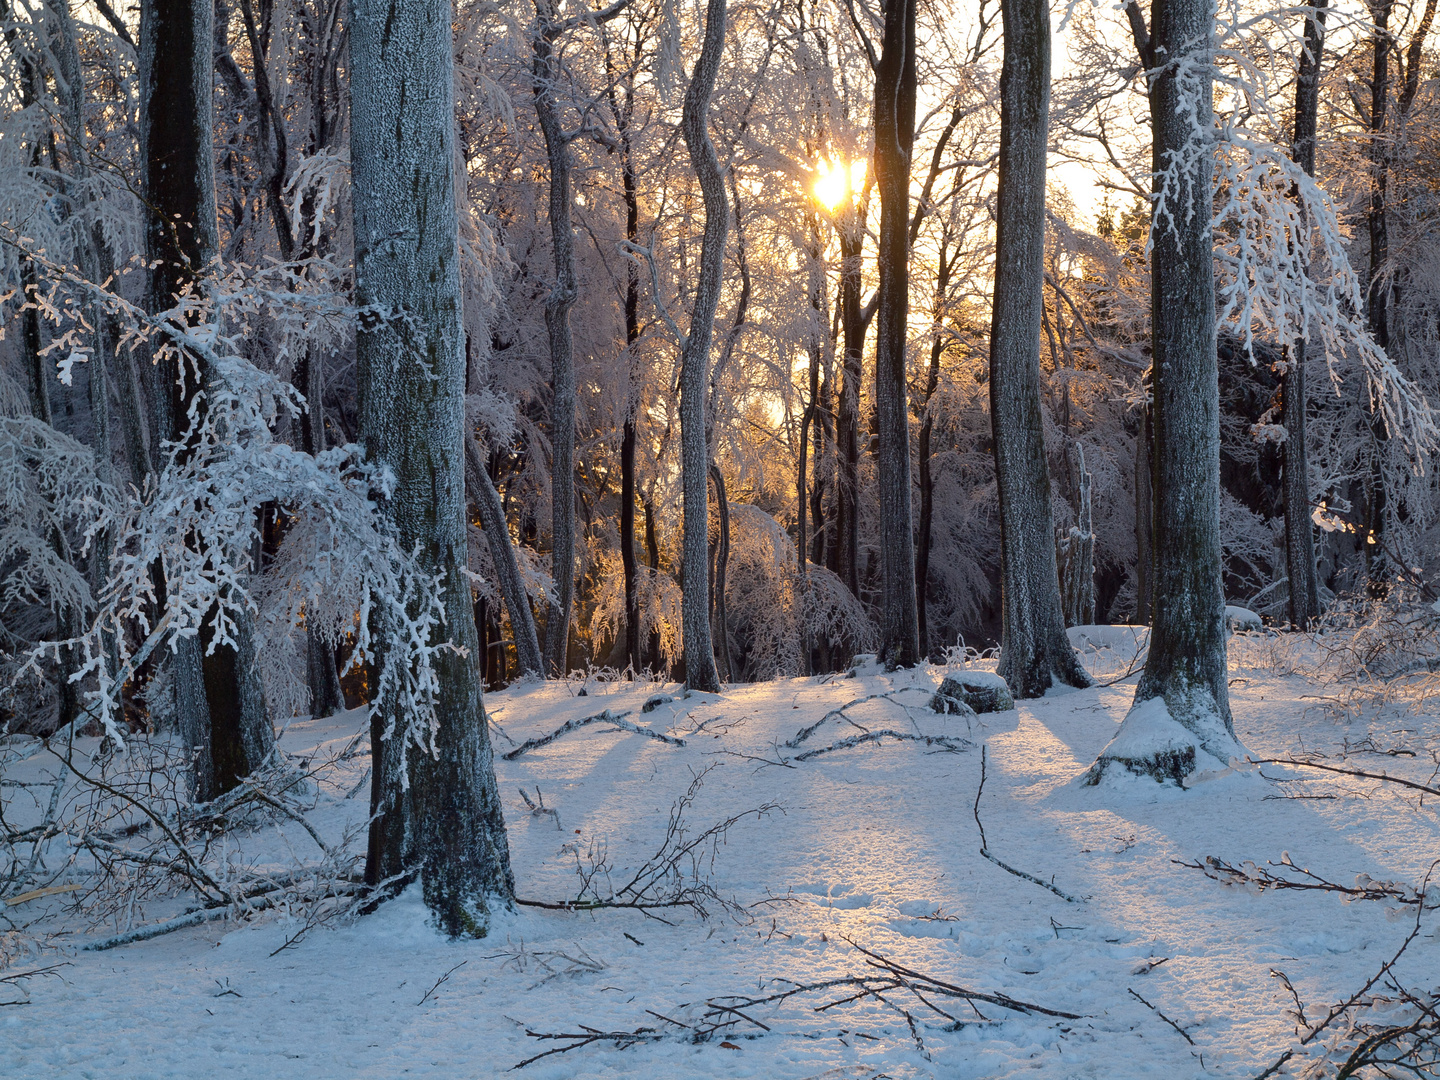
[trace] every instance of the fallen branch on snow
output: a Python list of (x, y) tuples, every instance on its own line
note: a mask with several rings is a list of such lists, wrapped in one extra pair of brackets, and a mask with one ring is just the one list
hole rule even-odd
[(794, 761), (805, 761), (835, 751), (847, 749), (867, 743), (878, 742), (884, 738), (891, 738), (895, 740), (921, 742), (928, 746), (939, 746), (946, 752), (961, 752), (974, 747), (968, 740), (956, 737), (919, 735), (899, 732), (889, 729), (877, 731), (869, 731), (859, 735), (847, 737), (829, 746), (815, 749), (796, 755)]
[(988, 860), (1015, 876), (1022, 878), (1050, 891), (1068, 902), (1079, 903), (1081, 899), (1065, 892), (1054, 885), (1026, 872), (1015, 868), (1000, 860), (989, 851), (982, 822), (979, 817), (978, 809), (986, 778), (986, 749), (982, 744), (982, 762), (980, 783), (977, 792), (973, 813), (981, 838), (980, 854)]
[(630, 715), (629, 711), (617, 714), (606, 708), (602, 713), (567, 722), (550, 734), (529, 740), (502, 755), (503, 760), (513, 760), (530, 750), (545, 746), (567, 734), (595, 723), (607, 723), (618, 729), (647, 736), (660, 742), (679, 747), (686, 746), (684, 739), (671, 736), (638, 725), (624, 718)]
[(1344, 768), (1291, 758), (1279, 759), (1264, 759), (1248, 758), (1249, 762), (1259, 765), (1266, 764), (1282, 764), (1299, 767), (1305, 767), (1340, 774), (1376, 780), (1396, 784), (1433, 795), (1440, 796), (1440, 788), (1430, 786), (1380, 772)]
[(696, 1045), (728, 1036), (756, 1038), (775, 1029), (753, 1015), (761, 1006), (775, 1006), (792, 998), (840, 989), (852, 992), (810, 1009), (819, 1014), (860, 1000), (873, 999), (902, 1015), (920, 1053), (929, 1056), (920, 1032), (923, 1023), (910, 1010), (886, 996), (897, 990), (907, 991), (929, 1012), (949, 1022), (939, 1030), (953, 1031), (972, 1021), (958, 1019), (929, 999), (944, 998), (966, 1000), (982, 1023), (990, 1020), (975, 1007), (978, 1001), (1026, 1015), (1041, 1014), (1059, 1019), (1080, 1020), (1082, 1016), (1020, 1000), (1001, 993), (975, 991), (905, 967), (846, 938), (847, 942), (865, 957), (865, 964), (878, 973), (867, 976), (848, 976), (807, 984), (791, 984), (788, 988), (765, 996), (728, 995), (709, 998), (678, 1018), (649, 1009), (645, 1012), (675, 1029), (672, 1034), (653, 1027), (639, 1027), (631, 1031), (604, 1031), (581, 1024), (579, 1032), (538, 1032), (527, 1028), (526, 1035), (535, 1039), (565, 1041), (566, 1045), (552, 1048), (511, 1066), (513, 1071), (555, 1054), (565, 1053), (602, 1041), (620, 1050), (637, 1044), (676, 1040)]
[(1236, 866), (1214, 856), (1206, 856), (1203, 861), (1189, 862), (1172, 858), (1172, 864), (1199, 870), (1211, 879), (1230, 886), (1249, 887), (1261, 892), (1270, 889), (1332, 892), (1351, 900), (1393, 901), (1407, 905), (1424, 905), (1427, 910), (1440, 909), (1440, 895), (1422, 893), (1402, 882), (1373, 880), (1366, 874), (1358, 875), (1354, 887), (1332, 882), (1304, 868), (1295, 866), (1287, 853), (1282, 853), (1280, 863), (1268, 862), (1269, 866), (1282, 866), (1299, 875), (1299, 879), (1277, 875), (1249, 861)]

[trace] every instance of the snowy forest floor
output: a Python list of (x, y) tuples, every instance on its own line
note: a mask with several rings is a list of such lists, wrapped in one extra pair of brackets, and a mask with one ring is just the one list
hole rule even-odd
[[(648, 1030), (631, 1046), (599, 1041), (539, 1059), (516, 1075), (532, 1077), (994, 1078), (1015, 1077), (1256, 1077), (1289, 1047), (1299, 1050), (1289, 980), (1314, 1019), (1364, 986), (1416, 926), (1416, 906), (1306, 891), (1232, 887), (1181, 864), (1213, 857), (1299, 879), (1281, 860), (1350, 887), (1358, 874), (1419, 887), (1440, 854), (1440, 823), (1433, 798), (1393, 784), (1280, 765), (1221, 775), (1183, 791), (1140, 779), (1076, 786), (1129, 707), (1135, 681), (1050, 696), (976, 719), (937, 716), (924, 706), (945, 668), (783, 680), (682, 699), (673, 686), (588, 681), (521, 686), (488, 697), (519, 896), (542, 901), (570, 900), (600, 844), (616, 889), (661, 846), (675, 801), (708, 769), (685, 814), (687, 835), (773, 802), (777, 809), (734, 822), (715, 852), (686, 867), (737, 908), (710, 904), (708, 920), (688, 910), (569, 912), (524, 907), (497, 917), (487, 940), (448, 942), (429, 929), (414, 890), (370, 916), (318, 928), (276, 953), (299, 929), (298, 917), (270, 910), (246, 922), (215, 922), (97, 954), (78, 947), (117, 926), (86, 927), (66, 894), (28, 902), (27, 947), (0, 976), (67, 962), (51, 976), (0, 985), (19, 1006), (0, 1009), (0, 1075), (20, 1077), (487, 1077), (567, 1043), (527, 1035)], [(1232, 701), (1239, 738), (1258, 758), (1323, 753), (1328, 764), (1434, 783), (1440, 716), (1435, 703), (1367, 707), (1312, 675), (1294, 674), (1274, 643), (1258, 635), (1232, 651)], [(720, 1016), (735, 1022), (698, 1046), (689, 1037), (721, 1006), (843, 977), (882, 975), (862, 949), (931, 979), (1076, 1015), (1077, 1020), (927, 994), (956, 1024), (904, 988), (833, 1005), (862, 991), (842, 984)], [(331, 844), (366, 813), (364, 754), (331, 764), (307, 820)], [(279, 745), (305, 758), (344, 748), (364, 725), (361, 712), (290, 724)], [(1440, 978), (1440, 912), (1429, 911), (1393, 974), (1399, 983), (1428, 992)], [(499, 754), (605, 708), (686, 741), (681, 747), (595, 723), (509, 761)], [(310, 840), (289, 821), (251, 831), (237, 859), (280, 862)], [(948, 737), (954, 747), (885, 738), (798, 761), (795, 755), (863, 733), (855, 726)], [(978, 811), (992, 855), (1078, 898), (1072, 902), (983, 858), (974, 815), (983, 744), (988, 771)], [(827, 722), (797, 750), (783, 744), (847, 701), (912, 686), (895, 699), (872, 699)], [(6, 775), (45, 770), (47, 756), (34, 744)], [(124, 918), (155, 920), (178, 908), (156, 902)], [(641, 703), (664, 688), (678, 696), (645, 715)], [(518, 792), (539, 800), (556, 814), (532, 813)]]

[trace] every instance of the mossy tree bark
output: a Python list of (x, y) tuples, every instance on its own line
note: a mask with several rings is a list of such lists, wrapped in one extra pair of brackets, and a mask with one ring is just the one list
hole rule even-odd
[(1043, 297), (1046, 157), (1049, 103), (1051, 39), (1049, 9), (1044, 0), (1002, 0), (1004, 52), (1000, 84), (1001, 115), (995, 272), (990, 348), (991, 415), (1002, 532), (1002, 644), (999, 671), (1015, 697), (1040, 697), (1057, 681), (1081, 687), (1091, 685), (1066, 636), (1056, 559), (1050, 482), (1040, 401), (1039, 366)]
[(1158, 194), (1168, 169), (1177, 169), (1152, 228), (1152, 288), (1154, 560), (1153, 617), (1147, 662), (1125, 722), (1087, 775), (1094, 784), (1111, 764), (1160, 780), (1181, 780), (1201, 766), (1201, 751), (1222, 766), (1243, 750), (1235, 738), (1229, 703), (1219, 518), (1219, 401), (1211, 203), (1213, 164), (1208, 148), (1195, 143), (1212, 137), (1213, 0), (1156, 0), (1152, 7), (1153, 39), (1144, 33), (1144, 22), (1133, 0), (1127, 10), (1149, 72), (1153, 164)]
[[(357, 334), (361, 431), (370, 458), (391, 468), (397, 485), (385, 505), (405, 550), (415, 550), (424, 568), (441, 579), (446, 619), (442, 632), (458, 647), (437, 657), (438, 702), (432, 754), (411, 747), (402, 770), (399, 739), (411, 718), (399, 714), (395, 700), (373, 702), (372, 745), (375, 761), (366, 881), (386, 895), (417, 877), (440, 929), (452, 935), (484, 936), (495, 908), (513, 903), (513, 877), (483, 704), (473, 607), (466, 573), (464, 363), (456, 184), (450, 0), (415, 0), (401, 5), (355, 0), (351, 6), (352, 157), (357, 301), (368, 313)], [(392, 662), (384, 645), (383, 627), (376, 665)]]

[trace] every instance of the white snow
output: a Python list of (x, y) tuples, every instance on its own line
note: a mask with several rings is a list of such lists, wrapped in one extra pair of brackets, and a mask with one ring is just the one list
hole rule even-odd
[(958, 681), (963, 686), (980, 689), (1009, 691), (1008, 685), (1003, 678), (993, 671), (968, 667), (962, 670), (948, 671), (948, 675)]
[(1228, 625), (1232, 630), (1251, 631), (1263, 631), (1264, 627), (1263, 620), (1255, 611), (1239, 606), (1226, 604), (1225, 609), (1225, 617)]
[[(646, 726), (686, 737), (683, 749), (595, 724), (509, 762), (496, 758), (520, 896), (554, 901), (574, 896), (576, 866), (593, 840), (607, 845), (616, 882), (658, 848), (672, 803), (697, 771), (714, 764), (689, 816), (692, 830), (773, 800), (784, 812), (740, 822), (701, 872), (748, 913), (740, 920), (663, 911), (668, 923), (623, 911), (572, 914), (525, 908), (498, 918), (487, 941), (448, 942), (431, 930), (413, 892), (348, 925), (321, 928), (275, 954), (299, 925), (272, 911), (244, 924), (214, 923), (100, 954), (77, 952), (88, 932), (53, 896), (8, 911), (12, 920), (50, 914), (25, 932), (41, 947), (14, 960), (10, 971), (67, 961), (58, 978), (31, 981), (25, 1008), (0, 1008), (0, 1073), (7, 1077), (305, 1078), (492, 1077), (556, 1044), (525, 1034), (649, 1028), (678, 1037), (623, 1049), (598, 1044), (545, 1058), (516, 1074), (527, 1079), (753, 1077), (767, 1080), (1070, 1077), (1118, 1080), (1254, 1077), (1296, 1042), (1291, 999), (1271, 969), (1284, 971), (1313, 1013), (1351, 995), (1391, 956), (1414, 923), (1414, 911), (1302, 892), (1254, 892), (1225, 886), (1171, 860), (1281, 860), (1347, 884), (1358, 874), (1419, 885), (1440, 850), (1440, 816), (1394, 785), (1270, 765), (1241, 778), (1182, 790), (1142, 778), (1083, 789), (1072, 783), (1106, 746), (1181, 744), (1184, 730), (1150, 703), (1126, 715), (1135, 681), (1030, 702), (977, 719), (926, 717), (927, 723), (976, 743), (974, 752), (940, 753), (919, 743), (888, 741), (771, 767), (787, 738), (847, 701), (911, 684), (932, 691), (943, 669), (916, 672), (776, 681), (668, 702), (643, 718)], [(1440, 736), (1436, 710), (1359, 715), (1338, 723), (1302, 698), (1322, 691), (1302, 676), (1235, 668), (1232, 703), (1240, 738), (1263, 758), (1372, 742), (1386, 771), (1425, 783)], [(851, 942), (933, 977), (1084, 1016), (1073, 1021), (937, 1000), (963, 1024), (955, 1025), (899, 994), (917, 1018), (926, 1058), (899, 1012), (871, 1000), (814, 1011), (849, 994), (842, 988), (759, 1009), (727, 1041), (693, 1045), (682, 1038), (706, 999), (873, 972)], [(637, 710), (657, 686), (591, 682), (585, 699), (553, 681), (489, 696), (499, 751), (604, 708)], [(310, 820), (329, 842), (366, 813), (365, 798), (344, 799), (369, 764), (364, 754), (339, 763)], [(291, 753), (344, 746), (363, 721), (355, 714), (291, 724), (280, 744)], [(1396, 976), (1427, 989), (1440, 969), (1439, 914), (1430, 914)], [(308, 839), (288, 822), (245, 837), (237, 859), (280, 862)], [(978, 809), (994, 856), (1084, 899), (1074, 905), (982, 858), (973, 817), (984, 742), (988, 773)], [(849, 719), (870, 729), (915, 730), (902, 703), (876, 698), (850, 709)], [(561, 818), (530, 815), (516, 788), (539, 789)], [(857, 731), (843, 720), (826, 726), (805, 745), (825, 745)], [(52, 759), (38, 749), (6, 775), (39, 774)], [(134, 920), (160, 919), (175, 908), (148, 901)], [(1192, 1045), (1130, 991), (1183, 1028)]]

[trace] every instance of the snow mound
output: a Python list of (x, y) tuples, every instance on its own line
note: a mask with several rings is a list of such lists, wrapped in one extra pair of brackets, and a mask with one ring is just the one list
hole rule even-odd
[(1080, 625), (1067, 628), (1067, 634), (1072, 648), (1096, 650), (1104, 649), (1122, 651), (1132, 654), (1138, 653), (1148, 642), (1149, 627), (1141, 624), (1116, 624), (1112, 625)]
[(1094, 786), (1117, 765), (1134, 775), (1151, 777), (1161, 784), (1170, 779), (1181, 786), (1190, 786), (1211, 774), (1228, 770), (1232, 760), (1244, 757), (1246, 752), (1223, 721), (1208, 694), (1204, 694), (1205, 701), (1184, 712), (1185, 724), (1177, 719), (1170, 705), (1161, 697), (1150, 698), (1133, 706), (1110, 741), (1083, 778), (1084, 786)]
[(1249, 609), (1234, 605), (1225, 605), (1225, 616), (1227, 624), (1233, 631), (1264, 631), (1264, 625), (1261, 616)]

